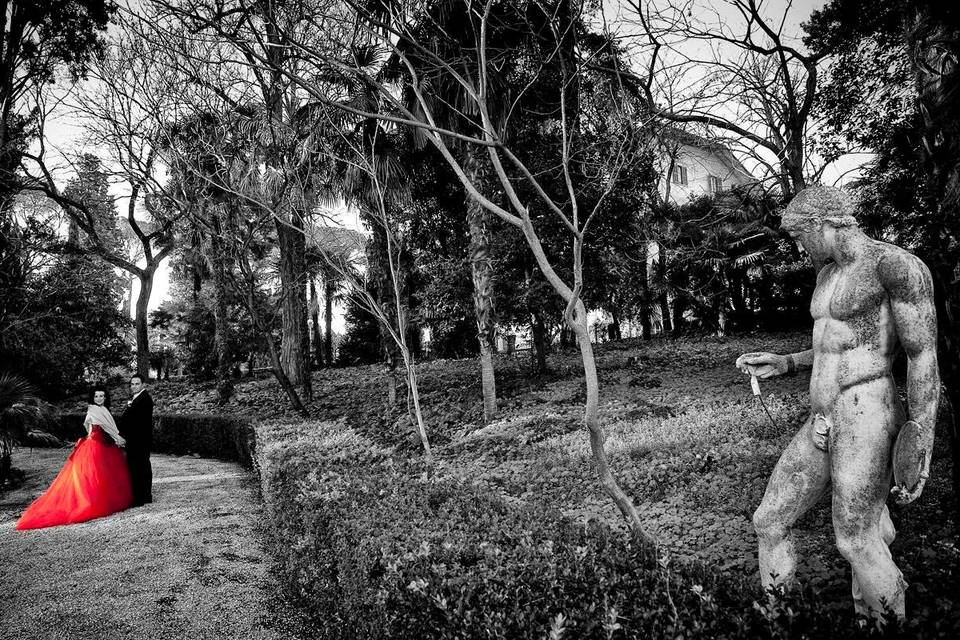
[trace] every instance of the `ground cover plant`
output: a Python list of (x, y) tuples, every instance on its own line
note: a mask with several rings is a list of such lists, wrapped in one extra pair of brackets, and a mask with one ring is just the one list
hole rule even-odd
[[(785, 353), (809, 346), (806, 334), (757, 334), (734, 339), (698, 338), (604, 343), (598, 351), (610, 461), (660, 545), (654, 558), (625, 539), (620, 516), (598, 489), (580, 424), (581, 385), (575, 355), (554, 354), (549, 375), (529, 377), (526, 356), (502, 356), (496, 361), (503, 399), (500, 419), (483, 426), (479, 375), (472, 361), (443, 360), (423, 363), (421, 377), (425, 417), (435, 449), (432, 469), (421, 468), (416, 435), (402, 410), (386, 411), (382, 368), (361, 367), (315, 372), (311, 422), (288, 414), (278, 387), (269, 379), (241, 383), (227, 410), (239, 417), (266, 416), (258, 426), (258, 463), (283, 569), (303, 601), (316, 611), (340, 611), (342, 631), (358, 620), (386, 621), (376, 613), (387, 601), (398, 619), (407, 620), (430, 602), (457, 602), (463, 615), (520, 600), (506, 621), (483, 618), (483, 623), (507, 633), (522, 619), (528, 632), (543, 638), (561, 613), (572, 627), (569, 637), (601, 633), (603, 616), (615, 607), (619, 623), (633, 633), (730, 635), (734, 618), (750, 627), (758, 588), (756, 546), (751, 519), (777, 457), (807, 413), (807, 376), (766, 381), (762, 388), (772, 422), (732, 364), (737, 354), (762, 348)], [(940, 437), (930, 482), (918, 503), (892, 511), (899, 537), (891, 549), (908, 583), (909, 614), (926, 636), (960, 625), (960, 554), (950, 504), (948, 442)], [(801, 581), (816, 593), (818, 616), (850, 616), (849, 568), (834, 546), (828, 500), (823, 502), (797, 524)], [(217, 390), (165, 382), (152, 388), (159, 410), (213, 411)], [(629, 566), (666, 584), (665, 571), (681, 582), (670, 592), (687, 622), (677, 623), (651, 603), (657, 622), (641, 623), (642, 611), (628, 608), (665, 593), (631, 580)], [(589, 580), (576, 577), (594, 596), (564, 591), (582, 563), (563, 554), (607, 544)], [(725, 600), (723, 619), (691, 613), (676, 594)], [(482, 542), (514, 555), (493, 569), (452, 562), (450, 554), (485, 559)], [(598, 610), (533, 607), (532, 601), (581, 602)], [(550, 542), (559, 558), (548, 562), (540, 551)], [(430, 618), (439, 633), (461, 633)], [(396, 562), (410, 571), (392, 575), (387, 567)], [(529, 600), (513, 590), (526, 583)], [(532, 532), (525, 538), (508, 535), (513, 530)], [(431, 552), (417, 557), (425, 541)]]
[(576, 525), (555, 510), (511, 504), (496, 494), (469, 483), (432, 478), (414, 463), (398, 461), (392, 448), (380, 447), (341, 422), (296, 424), (275, 421), (258, 428), (258, 455), (263, 493), (273, 525), (279, 564), (302, 604), (315, 616), (322, 638), (437, 638), (788, 637), (798, 632), (827, 638), (839, 629), (856, 630), (852, 616), (821, 616), (819, 600), (807, 593), (792, 599), (768, 618), (762, 605), (754, 605), (755, 592), (742, 578), (730, 577), (699, 564), (675, 563), (644, 542), (631, 539), (602, 524)]

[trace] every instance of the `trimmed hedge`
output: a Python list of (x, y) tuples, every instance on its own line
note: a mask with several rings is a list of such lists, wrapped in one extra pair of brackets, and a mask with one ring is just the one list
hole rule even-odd
[[(810, 593), (793, 594), (771, 610), (753, 580), (733, 579), (702, 566), (672, 563), (651, 548), (601, 526), (577, 527), (557, 513), (509, 505), (495, 496), (459, 481), (427, 479), (425, 472), (338, 423), (277, 423), (257, 425), (257, 465), (281, 571), (302, 606), (314, 616), (319, 637), (335, 639), (600, 638), (661, 638), (850, 637), (862, 633), (848, 603), (841, 608), (827, 606)], [(944, 623), (926, 619), (924, 636), (951, 635)]]
[[(254, 433), (250, 422), (236, 418), (201, 414), (154, 414), (153, 452), (180, 455), (192, 454), (229, 461), (237, 462), (249, 469), (253, 462)], [(86, 434), (83, 425), (85, 413), (62, 413), (57, 418), (43, 425), (43, 429), (68, 442), (73, 442)]]
[(199, 414), (160, 414), (154, 416), (153, 450), (159, 453), (166, 453), (179, 455), (192, 454), (229, 461), (237, 462), (249, 469), (253, 466), (255, 440), (253, 427), (249, 421), (236, 418)]

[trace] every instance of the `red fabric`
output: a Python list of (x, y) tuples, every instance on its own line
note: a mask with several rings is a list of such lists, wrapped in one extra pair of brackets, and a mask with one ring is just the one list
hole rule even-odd
[(47, 491), (32, 503), (17, 522), (16, 529), (21, 530), (47, 527), (82, 522), (101, 517), (126, 509), (132, 504), (132, 492), (124, 452), (112, 444), (112, 440), (95, 424), (90, 436), (79, 440), (67, 461)]

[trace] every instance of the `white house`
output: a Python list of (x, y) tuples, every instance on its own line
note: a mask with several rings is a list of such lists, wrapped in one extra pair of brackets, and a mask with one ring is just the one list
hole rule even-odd
[[(698, 196), (717, 193), (731, 188), (756, 182), (756, 178), (750, 174), (724, 144), (673, 127), (666, 127), (661, 132), (659, 140), (659, 155), (658, 168), (661, 178), (658, 184), (658, 189), (662, 198), (670, 203), (681, 205)], [(512, 327), (497, 336), (497, 351), (511, 351), (515, 347), (523, 349), (530, 347), (530, 334), (528, 327)], [(612, 319), (604, 310), (589, 310), (588, 317), (591, 336), (598, 340), (604, 339), (604, 328)], [(655, 276), (652, 264), (659, 260), (660, 243), (650, 242), (647, 249), (648, 278), (652, 281)], [(659, 305), (654, 305), (651, 311), (651, 322), (654, 334), (662, 332), (663, 326)], [(624, 336), (639, 335), (640, 325), (629, 320), (624, 320), (621, 328)]]
[(754, 178), (722, 143), (673, 128), (664, 129), (660, 142), (661, 155), (659, 164), (661, 177), (659, 187), (661, 198), (675, 204), (682, 204), (697, 196), (717, 193), (730, 188), (756, 182)]
[[(729, 148), (721, 143), (671, 127), (664, 129), (660, 137), (659, 192), (664, 201), (680, 206), (698, 196), (715, 194), (733, 187), (750, 184), (757, 181), (733, 155)], [(652, 283), (655, 278), (654, 264), (660, 260), (661, 245), (657, 242), (649, 242), (647, 249), (648, 280)], [(663, 321), (659, 305), (654, 305), (651, 311), (651, 322), (654, 334), (663, 331)]]

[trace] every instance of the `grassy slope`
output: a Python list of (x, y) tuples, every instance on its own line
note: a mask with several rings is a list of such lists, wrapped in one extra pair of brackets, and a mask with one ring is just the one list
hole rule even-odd
[[(749, 518), (762, 496), (770, 470), (807, 412), (807, 375), (764, 382), (765, 399), (777, 426), (772, 425), (732, 362), (738, 354), (752, 350), (795, 351), (809, 346), (805, 335), (760, 335), (733, 339), (660, 340), (647, 343), (631, 340), (601, 345), (598, 357), (601, 380), (601, 417), (608, 434), (607, 447), (614, 470), (638, 504), (648, 528), (671, 554), (752, 575), (757, 571), (756, 543)], [(419, 368), (427, 421), (437, 451), (439, 475), (465, 478), (503, 494), (507, 499), (540, 502), (581, 520), (598, 517), (617, 524), (618, 514), (600, 491), (591, 466), (587, 439), (579, 424), (583, 395), (578, 356), (561, 354), (550, 359), (554, 374), (539, 378), (529, 377), (527, 358), (501, 356), (496, 360), (502, 412), (497, 422), (482, 426), (478, 367), (472, 360), (427, 362)], [(960, 605), (960, 556), (953, 522), (948, 519), (950, 501), (948, 444), (941, 438), (931, 480), (920, 502), (892, 513), (900, 535), (892, 551), (910, 585), (911, 607), (946, 598)], [(317, 372), (312, 413), (321, 419), (343, 419), (373, 440), (416, 456), (417, 449), (403, 407), (385, 412), (382, 368), (376, 366)], [(828, 499), (803, 518), (797, 527), (802, 577), (835, 597), (838, 606), (849, 606), (849, 571), (833, 545)], [(228, 410), (245, 415), (277, 415), (287, 411), (272, 380), (242, 383)], [(154, 389), (161, 410), (194, 411), (214, 409), (214, 390), (166, 382)]]

